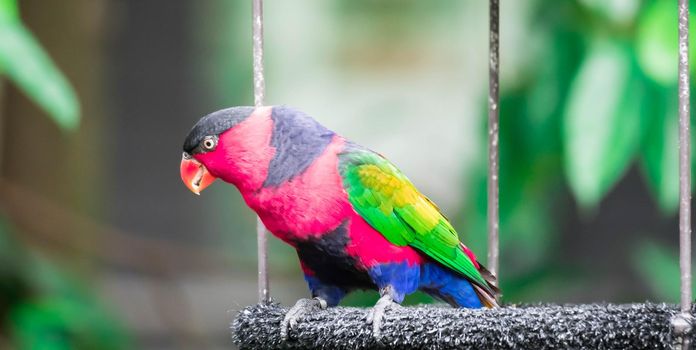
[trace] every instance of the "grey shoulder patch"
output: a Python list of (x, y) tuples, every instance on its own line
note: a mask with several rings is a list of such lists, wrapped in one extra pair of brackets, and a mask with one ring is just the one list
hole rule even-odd
[(275, 153), (269, 165), (268, 173), (263, 185), (265, 187), (277, 186), (304, 172), (318, 156), (322, 154), (335, 134), (301, 111), (285, 106), (273, 107), (271, 117), (273, 121), (273, 127), (271, 139), (271, 144), (275, 149)]
[(194, 126), (187, 136), (183, 145), (183, 150), (190, 154), (193, 152), (205, 136), (218, 135), (229, 129), (244, 120), (253, 113), (254, 107), (243, 106), (241, 107), (233, 107), (217, 111), (209, 114), (201, 118)]

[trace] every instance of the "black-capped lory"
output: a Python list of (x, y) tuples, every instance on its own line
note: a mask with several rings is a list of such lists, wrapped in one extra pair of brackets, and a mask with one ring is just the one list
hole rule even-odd
[(422, 194), (396, 166), (379, 154), (350, 141), (328, 129), (300, 110), (284, 106), (268, 107), (232, 107), (206, 115), (197, 122), (184, 141), (180, 171), (182, 179), (188, 188), (197, 194), (218, 178), (237, 187), (246, 203), (259, 217), (271, 233), (296, 249), (312, 299), (300, 299), (287, 314), (281, 327), (284, 338), (303, 314), (338, 304), (347, 293), (359, 289), (377, 289), (382, 296), (367, 316), (367, 322), (372, 323), (374, 335), (379, 338), (380, 327), (388, 309), (403, 301), (405, 295), (420, 290), (453, 306), (466, 308), (497, 307), (496, 296), (499, 292), (494, 277), (459, 239), (457, 232), (435, 204)]

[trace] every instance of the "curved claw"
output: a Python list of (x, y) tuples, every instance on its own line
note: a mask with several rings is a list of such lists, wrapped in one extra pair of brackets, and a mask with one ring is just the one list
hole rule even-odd
[(373, 337), (378, 340), (381, 339), (381, 327), (384, 322), (385, 315), (387, 310), (399, 306), (392, 298), (389, 294), (384, 294), (378, 301), (373, 308), (369, 310), (366, 319), (367, 324), (372, 324), (373, 332)]
[(324, 299), (317, 297), (310, 299), (299, 299), (293, 307), (289, 309), (281, 323), (281, 337), (283, 340), (287, 340), (289, 335), (289, 331), (295, 329), (300, 318), (309, 313), (319, 311), (327, 308), (327, 303)]

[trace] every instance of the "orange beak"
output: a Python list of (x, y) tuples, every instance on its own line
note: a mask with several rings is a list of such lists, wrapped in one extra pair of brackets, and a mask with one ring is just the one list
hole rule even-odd
[(183, 154), (180, 168), (181, 178), (185, 185), (194, 193), (198, 195), (203, 190), (215, 181), (216, 177), (210, 174), (204, 165), (199, 162), (185, 153)]

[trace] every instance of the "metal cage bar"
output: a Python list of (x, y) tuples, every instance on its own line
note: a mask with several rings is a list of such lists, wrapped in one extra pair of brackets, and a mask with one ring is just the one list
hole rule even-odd
[[(263, 63), (264, 58), (263, 45), (263, 0), (252, 0), (252, 30), (253, 52), (253, 71), (254, 93), (254, 103), (257, 108), (264, 105), (265, 91), (264, 64)], [(259, 303), (267, 304), (270, 300), (267, 261), (267, 240), (266, 229), (262, 221), (257, 216), (257, 227), (256, 231), (257, 235), (258, 263), (258, 293)]]
[(488, 247), (487, 261), (489, 270), (498, 277), (499, 267), (499, 173), (499, 0), (489, 0), (489, 84), (488, 107), (488, 154), (487, 207)]
[(680, 194), (679, 220), (680, 240), (681, 297), (681, 312), (690, 312), (691, 306), (691, 237), (691, 161), (690, 138), (690, 99), (689, 76), (689, 60), (688, 56), (689, 20), (688, 0), (679, 0), (679, 172)]
[(691, 349), (691, 334), (693, 323), (693, 317), (691, 314), (692, 302), (691, 243), (691, 167), (690, 122), (690, 102), (688, 42), (689, 36), (689, 0), (678, 0), (678, 27), (679, 53), (678, 76), (679, 146), (679, 233), (680, 269), (680, 312), (671, 321), (675, 337), (674, 342), (674, 349)]

